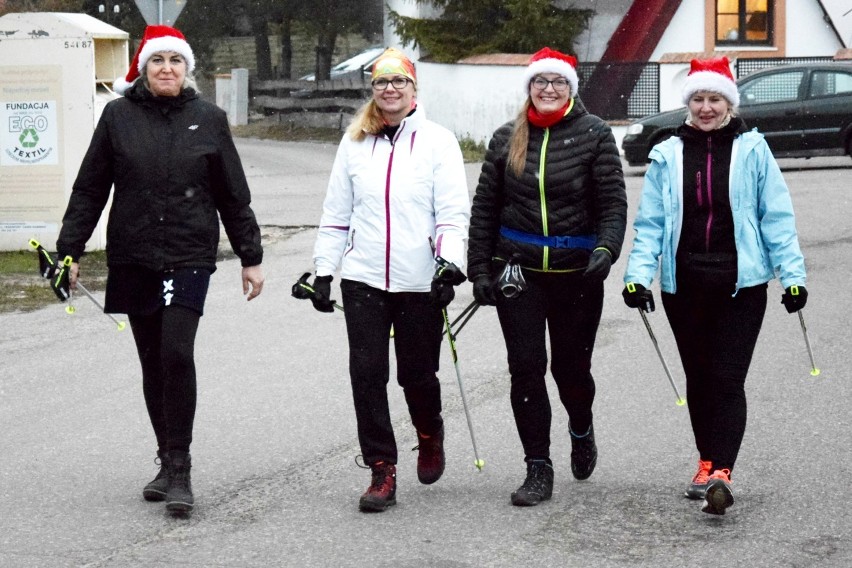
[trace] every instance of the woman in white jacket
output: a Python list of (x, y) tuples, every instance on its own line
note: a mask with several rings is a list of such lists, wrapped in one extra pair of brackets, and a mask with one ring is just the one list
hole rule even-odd
[(313, 302), (318, 311), (333, 312), (330, 283), (339, 267), (350, 354), (350, 374), (363, 462), (372, 470), (372, 483), (360, 499), (361, 511), (382, 511), (395, 503), (397, 448), (388, 408), (387, 387), (389, 380), (389, 336), (393, 327), (398, 383), (402, 386), (419, 444), (418, 479), (427, 484), (436, 482), (444, 471), (443, 428), (438, 370), (443, 310), (454, 297), (453, 286), (461, 282), (470, 206), (463, 161), (458, 142), (450, 131), (426, 119), (423, 109), (416, 102), (416, 75), (413, 63), (399, 51), (389, 48), (372, 68), (372, 99), (361, 109), (340, 143), (329, 183), (313, 257), (316, 271)]

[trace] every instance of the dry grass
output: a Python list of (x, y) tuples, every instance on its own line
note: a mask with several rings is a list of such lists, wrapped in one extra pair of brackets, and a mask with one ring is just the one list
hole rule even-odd
[[(48, 281), (39, 275), (39, 259), (33, 250), (0, 252), (0, 313), (20, 311), (25, 312), (41, 308), (52, 303), (58, 303), (58, 299), (50, 288)], [(104, 290), (106, 275), (105, 253), (101, 250), (86, 255), (81, 265), (83, 272), (81, 279), (89, 290)]]

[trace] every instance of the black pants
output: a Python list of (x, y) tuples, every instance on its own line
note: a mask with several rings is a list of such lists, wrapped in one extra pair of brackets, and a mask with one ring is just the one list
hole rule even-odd
[(579, 434), (587, 432), (592, 422), (592, 406), (595, 394), (595, 384), (590, 370), (594, 344), (603, 306), (603, 283), (591, 281), (583, 277), (582, 273), (541, 273), (523, 271), (529, 288), (513, 299), (502, 297), (498, 291), (497, 310), (507, 348), (511, 385), (510, 399), (519, 435), (527, 459), (550, 457), (550, 431), (552, 414), (545, 381), (548, 359), (546, 341), (546, 329), (550, 337), (551, 370), (562, 403), (568, 413), (572, 431)]
[(767, 284), (741, 289), (733, 297), (730, 290), (715, 290), (681, 284), (679, 279), (677, 294), (662, 293), (662, 302), (676, 341), (686, 376), (686, 393), (691, 423), (700, 459), (713, 462), (713, 469), (733, 469), (746, 428), (747, 408), (744, 384), (765, 313), (767, 298)]
[(387, 390), (389, 379), (389, 347), (391, 327), (394, 331), (393, 341), (397, 364), (397, 380), (403, 390), (413, 425), (420, 433), (432, 435), (442, 428), (440, 383), (436, 375), (439, 365), (442, 319), (441, 311), (430, 304), (427, 293), (390, 293), (352, 280), (343, 280), (341, 284), (350, 353), (349, 364), (360, 446), (365, 464), (371, 465), (381, 461), (393, 464), (397, 463), (397, 448), (389, 412)]
[(200, 315), (197, 311), (178, 305), (172, 305), (161, 309), (149, 316), (130, 315), (129, 318), (142, 368), (143, 380), (143, 391), (147, 408), (160, 451), (178, 450), (188, 452), (191, 443), (196, 405), (196, 376), (194, 360), (194, 344)]

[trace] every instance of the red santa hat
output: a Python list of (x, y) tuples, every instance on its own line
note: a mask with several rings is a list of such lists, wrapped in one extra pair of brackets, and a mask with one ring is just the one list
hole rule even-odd
[(187, 63), (187, 74), (193, 73), (195, 66), (195, 61), (193, 53), (182, 32), (175, 28), (163, 25), (151, 25), (146, 27), (142, 40), (135, 54), (126, 76), (115, 80), (113, 84), (113, 90), (121, 96), (142, 73), (151, 56), (159, 52), (173, 51), (181, 55)]
[(690, 70), (682, 89), (682, 102), (686, 105), (694, 93), (701, 91), (709, 91), (722, 95), (735, 107), (739, 105), (740, 99), (736, 83), (730, 68), (730, 61), (725, 55), (721, 57), (702, 60), (692, 59)]
[(579, 79), (576, 71), (577, 61), (575, 57), (561, 53), (548, 47), (544, 47), (532, 56), (525, 70), (523, 78), (523, 84), (525, 91), (529, 91), (530, 81), (537, 75), (545, 73), (556, 73), (566, 78), (570, 85), (570, 93), (572, 98), (578, 94), (578, 89)]

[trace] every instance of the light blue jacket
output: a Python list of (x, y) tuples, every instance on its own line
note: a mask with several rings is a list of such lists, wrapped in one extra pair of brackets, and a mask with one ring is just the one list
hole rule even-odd
[[(733, 217), (738, 266), (737, 289), (759, 285), (779, 276), (783, 289), (793, 285), (805, 286), (806, 276), (803, 256), (799, 245), (790, 195), (779, 168), (763, 136), (754, 130), (738, 136), (733, 143), (729, 183), (729, 196)], [(650, 156), (651, 162), (645, 176), (638, 214), (634, 222), (635, 236), (623, 281), (650, 287), (659, 266), (661, 291), (669, 293), (676, 293), (676, 255), (683, 219), (683, 141), (678, 137), (673, 137), (653, 147)]]

